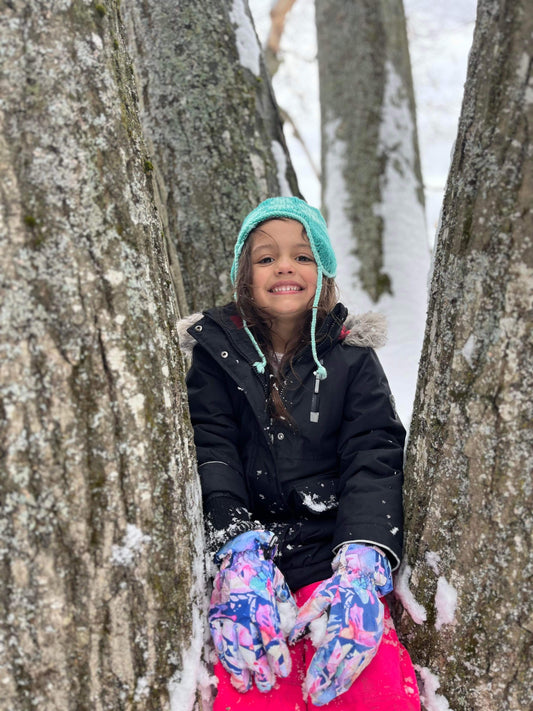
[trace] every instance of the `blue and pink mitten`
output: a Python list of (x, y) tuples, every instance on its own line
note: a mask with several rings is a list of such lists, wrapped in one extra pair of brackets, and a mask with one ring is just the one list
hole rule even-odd
[(272, 560), (275, 553), (274, 536), (269, 531), (255, 530), (238, 535), (219, 550), (214, 560), (221, 565), (215, 578), (209, 613), (209, 624), (217, 655), (225, 669), (230, 673), (232, 684), (243, 693), (252, 687), (252, 677), (261, 692), (268, 692), (274, 685), (276, 676), (287, 677), (291, 669), (291, 659), (282, 628), (282, 615), (290, 619), (289, 630), (296, 615), (296, 605), (283, 576)]
[(290, 643), (296, 641), (306, 634), (312, 622), (324, 616), (328, 616), (325, 636), (318, 646), (308, 669), (303, 688), (310, 696), (313, 703), (318, 706), (326, 704), (349, 689), (354, 680), (375, 656), (383, 633), (384, 607), (379, 597), (393, 590), (390, 566), (387, 558), (375, 549), (361, 544), (344, 544), (332, 562), (334, 575), (320, 584), (300, 610), (295, 624), (289, 636)]

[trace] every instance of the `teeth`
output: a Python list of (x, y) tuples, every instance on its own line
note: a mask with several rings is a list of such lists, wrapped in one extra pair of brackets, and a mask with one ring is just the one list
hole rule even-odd
[(296, 286), (282, 286), (280, 287), (276, 287), (271, 290), (275, 293), (292, 292), (296, 292), (301, 290), (301, 288)]

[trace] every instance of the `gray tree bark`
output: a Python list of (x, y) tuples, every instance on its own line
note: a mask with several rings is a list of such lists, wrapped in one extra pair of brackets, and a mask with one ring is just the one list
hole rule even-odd
[(234, 242), (244, 216), (263, 199), (278, 194), (299, 194), (296, 180), (285, 145), (281, 123), (246, 0), (210, 0), (199, 5), (195, 0), (165, 0), (155, 3), (127, 0), (123, 4), (132, 56), (140, 89), (142, 118), (157, 181), (166, 233), (169, 237), (172, 262), (183, 277), (184, 290), (178, 289), (182, 310), (195, 310), (227, 302), (233, 293), (229, 277)]
[(533, 49), (533, 6), (530, 0), (480, 0), (459, 128), (445, 199), (435, 262), (427, 327), (406, 469), (407, 565), (400, 576), (400, 595), (407, 609), (414, 607), (405, 587), (410, 574), (410, 589), (416, 601), (426, 609), (427, 622), (416, 626), (404, 610), (400, 626), (425, 684), (426, 709), (436, 694), (430, 687), (440, 682), (438, 694), (444, 696), (453, 711), (515, 711), (531, 707), (531, 646), (533, 631), (532, 549), (533, 353), (532, 305), (533, 301), (533, 185), (531, 127), (533, 120), (533, 85), (531, 72)]
[[(350, 276), (350, 282), (363, 290), (373, 302), (378, 302), (382, 295), (394, 293), (393, 277), (384, 265), (384, 219), (377, 208), (383, 201), (383, 190), (387, 166), (392, 165), (403, 179), (415, 183), (412, 200), (417, 202), (423, 222), (424, 202), (416, 126), (414, 95), (402, 0), (362, 0), (355, 2), (340, 0), (316, 0), (316, 15), (322, 123), (322, 173), (323, 201), (329, 219), (342, 210), (350, 227), (351, 252), (357, 257), (358, 267)], [(397, 140), (385, 146), (380, 135), (385, 111), (385, 93), (388, 82), (394, 84), (392, 100), (396, 105), (405, 104), (411, 126), (400, 127), (400, 132), (411, 131), (409, 150), (413, 156), (406, 160), (404, 147)], [(337, 184), (330, 186), (334, 179), (328, 159), (339, 142), (343, 148), (342, 173), (347, 192), (346, 199), (339, 193)], [(327, 196), (329, 188), (333, 189), (333, 205)], [(403, 216), (399, 212), (396, 219), (401, 220)]]
[[(172, 688), (176, 694), (192, 659), (196, 665), (202, 640), (199, 622), (203, 594), (201, 510), (175, 325), (178, 312), (152, 185), (153, 166), (142, 136), (135, 85), (117, 2), (12, 0), (0, 3), (0, 97), (0, 239), (1, 243), (0, 314), (0, 530), (2, 566), (0, 580), (0, 705), (3, 710), (73, 710), (169, 709)], [(193, 698), (181, 699), (183, 708), (192, 708)]]

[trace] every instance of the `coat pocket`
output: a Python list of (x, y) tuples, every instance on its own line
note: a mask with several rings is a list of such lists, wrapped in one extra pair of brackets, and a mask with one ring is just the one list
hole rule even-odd
[(338, 479), (335, 472), (322, 475), (315, 476), (293, 482), (289, 494), (289, 501), (291, 506), (295, 511), (309, 515), (321, 516), (327, 512), (332, 512), (338, 508), (337, 485)]

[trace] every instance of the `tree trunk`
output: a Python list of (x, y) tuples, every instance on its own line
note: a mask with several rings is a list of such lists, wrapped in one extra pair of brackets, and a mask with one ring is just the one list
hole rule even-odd
[(426, 708), (446, 708), (442, 694), (453, 711), (507, 711), (531, 708), (531, 645), (533, 629), (531, 537), (532, 533), (533, 365), (532, 353), (533, 253), (531, 245), (533, 192), (532, 147), (529, 130), (533, 122), (531, 62), (533, 51), (533, 8), (531, 0), (480, 0), (457, 139), (446, 192), (431, 292), (428, 322), (407, 460), (406, 511), (408, 534), (405, 566), (400, 576), (399, 593), (406, 608), (422, 623), (425, 608), (426, 622), (416, 626), (404, 610), (400, 625), (415, 661), (421, 668)]
[(0, 705), (9, 710), (70, 710), (169, 709), (172, 693), (183, 693), (181, 709), (193, 708), (195, 680), (185, 689), (190, 664), (197, 668), (203, 638), (199, 623), (203, 595), (201, 510), (175, 325), (177, 308), (152, 188), (152, 163), (144, 145), (138, 116), (136, 91), (117, 2), (13, 0), (0, 3), (1, 94), (0, 165), (1, 314), (0, 413), (1, 578)]
[(383, 352), (383, 362), (404, 419), (409, 419), (416, 383), (416, 371), (423, 340), (429, 261), (415, 115), (415, 105), (402, 0), (363, 0), (349, 4), (343, 0), (316, 0), (316, 14), (322, 119), (322, 189), (323, 203), (339, 260), (338, 279), (343, 298), (360, 311), (377, 307), (389, 317), (389, 345)]
[(195, 0), (164, 0), (154, 3), (127, 0), (123, 4), (136, 74), (142, 99), (142, 118), (157, 179), (167, 233), (179, 264), (184, 286), (183, 299), (188, 309), (195, 310), (227, 302), (233, 291), (229, 279), (234, 242), (243, 218), (259, 202), (269, 196), (299, 193), (285, 145), (281, 123), (246, 0), (210, 0), (199, 5)]

